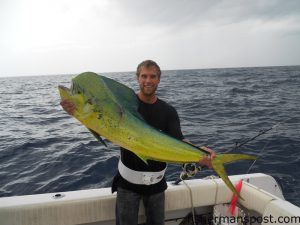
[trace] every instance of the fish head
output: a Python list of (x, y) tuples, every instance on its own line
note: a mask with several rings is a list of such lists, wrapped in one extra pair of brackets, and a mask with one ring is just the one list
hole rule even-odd
[(85, 104), (89, 104), (94, 106), (94, 108), (98, 108), (100, 110), (109, 97), (109, 92), (101, 76), (95, 73), (91, 72), (86, 72), (80, 74), (74, 78), (72, 80), (71, 90), (70, 90), (73, 95), (81, 95)]
[(92, 72), (86, 72), (80, 74), (72, 79), (71, 89), (59, 85), (59, 90), (62, 101), (63, 100), (67, 99), (75, 104), (76, 107), (77, 117), (85, 117), (89, 115), (94, 112), (102, 115), (104, 109), (109, 104), (110, 93), (100, 75)]
[(91, 107), (87, 107), (86, 100), (85, 96), (81, 94), (78, 93), (74, 94), (72, 93), (71, 89), (68, 88), (63, 86), (58, 86), (59, 91), (61, 98), (62, 101), (67, 100), (72, 103), (74, 104), (76, 109), (73, 116), (79, 119), (83, 119), (82, 118), (87, 116), (88, 113), (89, 115), (91, 111)]

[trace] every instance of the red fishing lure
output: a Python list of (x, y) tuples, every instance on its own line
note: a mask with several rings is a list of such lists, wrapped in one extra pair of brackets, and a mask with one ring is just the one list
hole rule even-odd
[[(231, 215), (235, 215), (236, 211), (237, 197), (237, 196), (238, 195), (234, 194), (229, 207), (229, 213), (230, 211)], [(243, 183), (241, 179), (235, 186), (236, 189), (238, 193), (240, 193), (242, 186)]]

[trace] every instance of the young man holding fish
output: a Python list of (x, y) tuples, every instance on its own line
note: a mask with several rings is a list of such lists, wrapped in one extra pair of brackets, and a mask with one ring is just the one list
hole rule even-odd
[[(164, 192), (167, 187), (164, 175), (166, 168), (166, 163), (148, 160), (148, 165), (132, 152), (121, 147), (121, 157), (118, 168), (119, 170), (113, 181), (112, 190), (117, 192), (116, 215), (116, 220), (118, 225), (134, 225), (138, 223), (138, 214), (140, 199), (144, 204), (147, 224), (156, 225), (160, 225), (164, 224), (164, 208), (165, 197)], [(140, 89), (137, 95), (139, 103), (139, 112), (148, 124), (175, 138), (185, 141), (181, 132), (179, 119), (176, 110), (170, 105), (159, 99), (156, 95), (156, 91), (160, 81), (161, 72), (159, 67), (153, 60), (146, 60), (139, 64), (136, 72), (138, 85)], [(207, 148), (205, 149), (212, 155), (209, 155), (199, 162), (201, 165), (211, 167), (210, 157), (215, 157), (215, 153), (211, 150)]]
[[(116, 223), (119, 225), (138, 225), (138, 215), (140, 199), (144, 204), (146, 217), (148, 225), (160, 225), (164, 224), (164, 208), (165, 197), (164, 192), (167, 188), (167, 184), (165, 178), (166, 163), (150, 160), (147, 161), (147, 165), (139, 156), (128, 150), (121, 148), (121, 155), (118, 167), (118, 172), (114, 179), (112, 186), (112, 192), (117, 191), (116, 214)], [(136, 72), (138, 85), (140, 89), (137, 95), (139, 106), (138, 111), (148, 124), (165, 133), (177, 139), (188, 142), (183, 136), (181, 132), (179, 118), (175, 109), (170, 105), (160, 99), (156, 95), (156, 91), (160, 81), (161, 71), (159, 66), (153, 60), (146, 60), (139, 64)], [(210, 149), (202, 146), (201, 149), (207, 151), (208, 155), (202, 158), (199, 164), (211, 168), (211, 158), (215, 158), (215, 153)], [(76, 109), (74, 104), (68, 101), (62, 101), (61, 104), (65, 111), (72, 115)]]

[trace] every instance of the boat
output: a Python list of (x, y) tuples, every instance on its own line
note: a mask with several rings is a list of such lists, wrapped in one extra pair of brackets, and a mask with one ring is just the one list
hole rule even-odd
[[(285, 200), (281, 188), (273, 177), (262, 173), (255, 173), (253, 174), (248, 174), (229, 176), (230, 180), (235, 184), (241, 180), (243, 181), (241, 192), (243, 199), (239, 199), (237, 205), (237, 213), (233, 216), (228, 214), (228, 205), (233, 197), (232, 193), (220, 178), (210, 177), (199, 179), (186, 180), (177, 185), (172, 182), (168, 182), (168, 188), (166, 191), (165, 214), (165, 225), (203, 224), (300, 224), (300, 208)], [(0, 225), (110, 225), (115, 224), (115, 208), (116, 194), (112, 194), (110, 188), (98, 188), (100, 189), (81, 190), (77, 191), (6, 197), (0, 197)], [(140, 204), (139, 217), (139, 225), (145, 222), (144, 210), (142, 204)]]

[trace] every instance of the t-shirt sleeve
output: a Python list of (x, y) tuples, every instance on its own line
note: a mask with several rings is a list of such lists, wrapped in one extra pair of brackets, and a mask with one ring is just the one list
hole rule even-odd
[(177, 112), (175, 108), (171, 107), (170, 107), (168, 115), (167, 123), (168, 131), (167, 133), (171, 136), (175, 138), (180, 140), (184, 139), (181, 129), (179, 117)]

